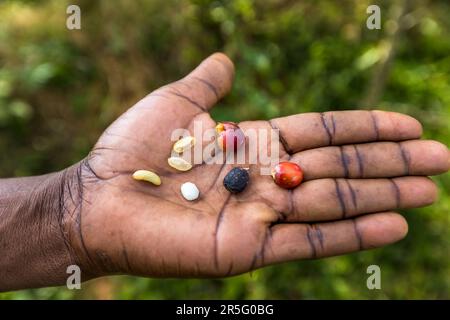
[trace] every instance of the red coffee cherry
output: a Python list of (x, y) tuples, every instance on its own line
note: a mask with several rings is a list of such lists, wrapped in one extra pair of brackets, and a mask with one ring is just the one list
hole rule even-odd
[(302, 182), (303, 178), (303, 172), (301, 168), (297, 164), (290, 162), (281, 162), (275, 166), (272, 170), (272, 176), (276, 184), (281, 187), (287, 189), (291, 189), (296, 187)]
[(243, 132), (236, 123), (232, 122), (219, 122), (215, 127), (217, 138), (217, 143), (220, 149), (224, 151), (231, 150), (237, 151), (240, 146), (244, 144), (245, 140), (245, 136)]

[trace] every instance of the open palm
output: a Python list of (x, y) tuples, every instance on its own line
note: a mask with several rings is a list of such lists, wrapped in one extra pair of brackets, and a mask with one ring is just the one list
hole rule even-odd
[[(258, 164), (249, 165), (250, 182), (245, 191), (233, 196), (222, 185), (223, 178), (234, 165), (206, 164), (196, 165), (188, 172), (178, 172), (166, 164), (172, 148), (171, 132), (179, 127), (193, 130), (194, 121), (201, 121), (205, 130), (216, 126), (207, 111), (231, 89), (234, 71), (232, 62), (222, 54), (213, 54), (187, 77), (153, 92), (127, 111), (106, 130), (88, 157), (80, 163), (81, 200), (74, 215), (68, 218), (69, 240), (79, 263), (83, 266), (88, 277), (117, 273), (124, 273), (157, 277), (208, 277), (238, 274), (271, 264), (293, 260), (331, 256), (386, 245), (403, 238), (407, 232), (407, 225), (403, 217), (390, 210), (430, 205), (436, 198), (436, 186), (427, 176), (448, 171), (450, 154), (445, 146), (435, 141), (413, 140), (421, 137), (421, 126), (415, 119), (402, 114), (377, 111), (349, 111), (301, 114), (267, 121), (244, 122), (238, 125), (244, 130), (263, 128), (280, 130), (280, 158), (298, 163), (304, 169), (305, 181), (295, 190), (284, 190), (275, 185), (270, 176), (261, 175)], [(133, 180), (131, 174), (138, 169), (152, 170), (162, 177), (161, 187)], [(180, 185), (188, 181), (194, 182), (200, 190), (200, 198), (192, 203), (187, 201), (180, 195)]]

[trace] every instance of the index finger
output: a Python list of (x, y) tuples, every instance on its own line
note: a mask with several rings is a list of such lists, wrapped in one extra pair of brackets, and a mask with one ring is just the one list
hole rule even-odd
[(360, 111), (337, 111), (321, 113), (307, 113), (294, 115), (270, 120), (269, 122), (274, 129), (279, 129), (280, 138), (287, 152), (291, 154), (303, 150), (333, 145), (341, 145), (353, 143), (361, 143), (377, 141), (399, 141), (419, 138), (422, 133), (422, 126), (418, 121), (410, 116), (401, 113), (382, 111), (370, 111), (362, 110)]

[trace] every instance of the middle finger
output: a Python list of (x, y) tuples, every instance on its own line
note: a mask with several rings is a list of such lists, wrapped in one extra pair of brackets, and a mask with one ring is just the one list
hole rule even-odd
[(324, 178), (369, 178), (392, 177), (412, 175), (428, 176), (446, 172), (449, 168), (449, 153), (446, 146), (436, 141), (418, 140), (410, 140), (401, 142), (380, 142), (352, 145), (325, 147), (308, 150), (300, 152), (292, 156), (290, 160), (300, 165), (304, 172), (304, 179), (308, 180)]
[(306, 182), (292, 190), (290, 212), (284, 214), (285, 220), (293, 222), (339, 220), (367, 213), (386, 211), (398, 209), (415, 208), (430, 205), (437, 199), (437, 188), (431, 179), (424, 177), (400, 177), (389, 179), (319, 179)]

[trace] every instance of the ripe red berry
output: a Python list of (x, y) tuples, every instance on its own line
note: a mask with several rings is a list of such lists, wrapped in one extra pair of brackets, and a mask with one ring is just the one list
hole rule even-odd
[(215, 128), (217, 136), (217, 143), (220, 149), (224, 151), (231, 150), (237, 151), (237, 150), (245, 141), (245, 136), (243, 132), (236, 123), (232, 122), (222, 122), (217, 124)]
[(296, 187), (302, 182), (303, 178), (303, 172), (301, 168), (297, 164), (290, 162), (281, 162), (275, 166), (272, 170), (272, 176), (276, 184), (281, 187), (287, 189), (291, 189)]

